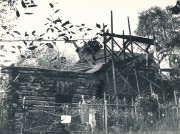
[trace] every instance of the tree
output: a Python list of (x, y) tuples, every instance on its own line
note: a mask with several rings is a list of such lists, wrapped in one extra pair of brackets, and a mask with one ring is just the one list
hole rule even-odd
[[(39, 33), (38, 30), (33, 30), (30, 32), (21, 33), (17, 30), (15, 30), (15, 27), (7, 28), (7, 26), (4, 26), (5, 22), (1, 24), (1, 27), (4, 28), (5, 32), (6, 33), (1, 36), (0, 40), (6, 39), (7, 36), (9, 40), (10, 39), (18, 39), (22, 40), (22, 42), (18, 42), (18, 44), (14, 43), (12, 45), (13, 50), (9, 52), (14, 54), (18, 54), (16, 55), (21, 58), (26, 57), (23, 53), (23, 51), (30, 51), (30, 53), (36, 53), (35, 57), (39, 60), (41, 60), (37, 58), (40, 50), (44, 48), (54, 49), (53, 51), (57, 53), (58, 61), (61, 54), (61, 50), (59, 50), (61, 43), (68, 43), (72, 42), (70, 40), (78, 39), (76, 38), (79, 37), (82, 39), (80, 43), (82, 43), (87, 44), (85, 43), (89, 41), (82, 40), (89, 35), (88, 32), (89, 32), (93, 29), (87, 27), (84, 23), (77, 25), (71, 23), (70, 20), (64, 20), (59, 16), (59, 12), (61, 12), (57, 5), (59, 4), (54, 2), (55, 3), (48, 3), (52, 13), (51, 15), (47, 17), (47, 21), (43, 24), (45, 28), (43, 33)], [(23, 10), (21, 9), (34, 8), (38, 8), (38, 5), (32, 0), (24, 1), (26, 0), (22, 0), (20, 1), (16, 1), (16, 4), (9, 5), (7, 1), (3, 3), (6, 3), (3, 8), (10, 8), (12, 12), (15, 15), (11, 18), (15, 18), (17, 21), (22, 15), (32, 15), (36, 13), (30, 13), (25, 11), (27, 10)], [(7, 49), (5, 45), (4, 44), (0, 46), (3, 48), (3, 51), (7, 51)], [(8, 14), (5, 9), (4, 14), (4, 18), (6, 18)], [(5, 20), (7, 23), (7, 19), (4, 19), (0, 18), (1, 20)], [(27, 56), (26, 60), (29, 59)], [(100, 25), (98, 24), (98, 29)], [(4, 2), (0, 3), (0, 4), (4, 4), (2, 3)], [(48, 64), (50, 63), (45, 62)], [(54, 58), (56, 58), (55, 55)], [(77, 41), (79, 40), (74, 40)], [(46, 52), (48, 51), (43, 51)], [(42, 52), (41, 55), (43, 54)], [(23, 61), (22, 59), (21, 62)]]
[[(145, 37), (154, 39), (155, 40), (157, 55), (159, 59), (159, 63), (160, 62), (166, 57), (172, 55), (173, 51), (179, 47), (179, 43), (180, 27), (180, 19), (172, 14), (171, 9), (171, 7), (166, 7), (166, 9), (162, 9), (158, 7), (152, 7), (140, 13), (138, 19), (138, 26), (135, 32), (137, 35)], [(169, 58), (170, 61), (169, 62), (171, 67), (171, 58)]]
[(180, 13), (180, 1), (178, 0), (177, 1), (175, 6), (171, 8), (172, 13), (177, 15), (178, 14)]
[(156, 43), (162, 46), (165, 46), (166, 43), (170, 42), (173, 38), (177, 36), (177, 32), (176, 31), (180, 30), (180, 27), (178, 27), (180, 21), (177, 17), (173, 16), (171, 12), (170, 11), (170, 7), (168, 7), (164, 10), (158, 7), (152, 7), (140, 13), (138, 19), (138, 26), (135, 32), (138, 35), (149, 38), (155, 38)]
[[(92, 29), (87, 27), (85, 24), (74, 25), (68, 20), (63, 20), (58, 14), (61, 10), (55, 6), (58, 4), (52, 3), (48, 3), (51, 10), (52, 8), (52, 15), (47, 17), (47, 21), (44, 25), (46, 29), (41, 33), (38, 32), (38, 30), (33, 30), (29, 32), (22, 33), (17, 30), (15, 26), (18, 25), (15, 21), (18, 21), (22, 15), (32, 15), (36, 13), (27, 12), (21, 9), (32, 8), (38, 8), (38, 7), (33, 0), (19, 0), (14, 3), (10, 0), (5, 1), (0, 1), (0, 5), (3, 5), (0, 14), (1, 14), (0, 18), (1, 24), (0, 22), (0, 26), (4, 32), (0, 36), (0, 49), (4, 54), (0, 53), (0, 57), (5, 57), (5, 54), (12, 53), (19, 58), (17, 65), (31, 66), (30, 65), (34, 61), (37, 65), (32, 67), (46, 68), (50, 69), (67, 70), (74, 62), (74, 58), (67, 54), (62, 52), (59, 48), (61, 42), (68, 43), (75, 38), (80, 35), (82, 39), (81, 42), (83, 42), (83, 38), (85, 38)], [(18, 100), (16, 96), (16, 89), (11, 88), (10, 83), (4, 90), (8, 91), (8, 95), (4, 103), (5, 104), (5, 108), (7, 112), (7, 124), (4, 124), (8, 131), (2, 133), (10, 133), (10, 132), (14, 133), (16, 127), (15, 123), (17, 123), (15, 119), (17, 119), (16, 114), (24, 111), (17, 111), (20, 109), (22, 110), (22, 106), (14, 104), (14, 99)], [(2, 41), (6, 39), (13, 40), (18, 40), (17, 43), (13, 42), (8, 42), (8, 45)], [(10, 60), (6, 60), (6, 62), (10, 62)], [(9, 20), (15, 20), (13, 22)], [(8, 50), (12, 48), (14, 50)]]
[(49, 69), (66, 70), (70, 70), (73, 65), (75, 64), (76, 60), (76, 59), (74, 55), (71, 55), (64, 51), (65, 52), (59, 52), (59, 51), (55, 49), (45, 48), (41, 48), (40, 50), (36, 49), (38, 50), (30, 51), (32, 50), (27, 50), (21, 54), (18, 58), (18, 60), (16, 64), (16, 66), (31, 67), (40, 68)]

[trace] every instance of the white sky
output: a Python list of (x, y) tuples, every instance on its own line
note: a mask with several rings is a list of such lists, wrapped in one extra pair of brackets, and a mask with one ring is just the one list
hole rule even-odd
[[(79, 24), (84, 23), (88, 26), (90, 27), (94, 27), (96, 23), (98, 23), (102, 24), (103, 22), (106, 23), (110, 24), (110, 12), (112, 9), (114, 16), (114, 31), (117, 32), (121, 33), (124, 28), (126, 34), (127, 32), (128, 34), (127, 27), (128, 27), (127, 22), (127, 16), (131, 17), (130, 18), (131, 28), (133, 32), (136, 29), (138, 13), (149, 8), (153, 6), (158, 6), (162, 8), (164, 8), (169, 5), (175, 5), (176, 1), (177, 0), (106, 0), (108, 1), (102, 0), (56, 0), (59, 4), (55, 5), (56, 10), (57, 8), (61, 9), (59, 13), (59, 15), (62, 19), (66, 20), (70, 20), (74, 24)], [(31, 16), (26, 15), (20, 17), (20, 22), (19, 27), (20, 25), (22, 29), (40, 29), (44, 23), (45, 22), (47, 22), (46, 18), (47, 18), (50, 13), (51, 15), (51, 9), (49, 5), (49, 1), (54, 4), (53, 0), (34, 0), (35, 4), (39, 5), (33, 9), (34, 8), (28, 9), (23, 10), (25, 11), (34, 12), (35, 14)]]
[[(102, 24), (103, 23), (108, 24), (108, 25), (110, 29), (110, 13), (111, 9), (113, 11), (114, 25), (114, 32), (118, 34), (122, 34), (122, 31), (125, 30), (125, 34), (129, 34), (128, 29), (127, 16), (129, 16), (130, 20), (132, 34), (135, 29), (136, 30), (138, 13), (149, 8), (153, 6), (158, 6), (162, 8), (164, 8), (167, 6), (176, 4), (176, 0), (56, 0), (60, 4), (56, 4), (54, 8), (57, 9), (61, 9), (58, 13), (59, 17), (63, 20), (69, 20), (74, 24), (81, 24), (83, 23), (90, 28), (95, 29), (96, 29), (96, 23)], [(32, 32), (34, 30), (41, 32), (45, 28), (43, 24), (47, 22), (47, 18), (52, 12), (48, 2), (55, 3), (55, 0), (38, 0), (34, 0), (34, 3), (38, 5), (37, 7), (27, 9), (23, 9), (21, 5), (18, 9), (21, 12), (32, 12), (35, 14), (31, 15), (21, 15), (21, 17), (19, 17), (19, 22), (17, 27), (17, 31), (22, 32), (28, 31)], [(75, 54), (75, 48), (66, 44), (62, 44), (62, 49), (68, 49), (66, 50), (72, 53)]]
[[(162, 8), (164, 8), (169, 5), (175, 5), (176, 1), (177, 0), (105, 0), (56, 0), (59, 4), (55, 5), (54, 9), (61, 9), (58, 13), (58, 14), (62, 20), (69, 20), (74, 24), (79, 24), (84, 23), (89, 27), (93, 29), (98, 29), (95, 27), (96, 23), (103, 24), (103, 23), (108, 24), (108, 25), (110, 29), (110, 13), (111, 9), (113, 11), (114, 31), (115, 33), (122, 34), (123, 29), (125, 31), (125, 35), (129, 33), (128, 28), (127, 18), (129, 15), (132, 34), (136, 28), (138, 21), (137, 22), (138, 14), (138, 13), (149, 8), (153, 6), (158, 6)], [(47, 18), (52, 12), (52, 10), (49, 5), (49, 2), (54, 3), (56, 3), (52, 0), (34, 0), (35, 4), (39, 6), (34, 8), (29, 9), (25, 9), (24, 11), (29, 12), (34, 12), (35, 14), (30, 16), (26, 15), (20, 17), (20, 21), (19, 25), (18, 30), (20, 29), (23, 31), (31, 30), (37, 29), (37, 31), (44, 29), (44, 28), (43, 24), (47, 22)]]

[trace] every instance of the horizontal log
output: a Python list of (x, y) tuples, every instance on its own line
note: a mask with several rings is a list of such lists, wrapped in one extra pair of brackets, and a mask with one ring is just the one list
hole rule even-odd
[(62, 81), (65, 82), (74, 82), (87, 83), (85, 84), (89, 83), (96, 84), (100, 84), (100, 82), (91, 78), (91, 76), (90, 76), (87, 78), (78, 77), (78, 74), (76, 77), (72, 76), (66, 77), (58, 76), (54, 77), (48, 76), (43, 76), (45, 75), (40, 76), (33, 74), (21, 74), (21, 77), (33, 77), (31, 76), (36, 77), (33, 79), (36, 79), (41, 80), (46, 82), (44, 82), (45, 84), (51, 80), (54, 80), (58, 82)]
[[(51, 105), (49, 106), (55, 105), (55, 102), (53, 101), (44, 101), (30, 100), (25, 100), (24, 103), (30, 105), (39, 105), (48, 106)], [(19, 100), (20, 103), (24, 102), (22, 101), (24, 100)]]
[(121, 38), (125, 39), (130, 40), (131, 37), (131, 41), (134, 41), (147, 44), (154, 45), (154, 43), (153, 39), (143, 38), (144, 37), (135, 36), (123, 35), (113, 34), (113, 35), (109, 33), (104, 33), (106, 34), (101, 34), (102, 36), (106, 35), (104, 36), (113, 36), (114, 37)]
[(30, 96), (38, 94), (32, 91), (26, 91), (22, 90), (24, 91), (18, 91), (17, 89), (17, 93), (20, 95), (25, 96), (27, 95)]
[(74, 93), (87, 95), (91, 92), (88, 90), (76, 89), (75, 89)]
[(77, 75), (79, 75), (83, 77), (87, 77), (87, 78), (91, 75), (87, 75), (86, 73), (71, 71), (61, 71), (46, 69), (35, 68), (23, 67), (5, 67), (1, 70), (3, 71), (1, 72), (10, 73), (14, 72), (24, 74), (22, 73), (27, 74), (31, 74), (42, 75), (40, 74), (44, 75), (49, 76), (47, 75), (51, 76), (55, 76), (55, 77), (59, 76), (63, 76), (67, 77), (65, 76), (69, 77), (70, 76), (77, 77)]
[(37, 100), (39, 101), (35, 100), (25, 100), (25, 103), (32, 104), (32, 103), (35, 104), (43, 104), (44, 105), (45, 104), (50, 105), (55, 104), (55, 101), (41, 101)]
[(17, 91), (18, 94), (24, 96), (51, 96), (56, 94), (54, 93), (46, 92), (42, 92), (40, 93), (32, 91), (27, 91), (23, 90), (21, 91)]
[(79, 89), (86, 89), (84, 90), (88, 89), (87, 85), (83, 86), (79, 85), (76, 87)]
[(77, 67), (77, 65), (73, 67), (72, 70), (77, 70), (79, 71), (84, 70), (88, 70), (93, 68), (88, 66), (78, 65)]
[[(50, 97), (36, 96), (25, 96), (25, 100), (32, 100), (45, 101), (55, 101), (55, 97)], [(22, 99), (24, 98), (19, 98)]]
[(51, 91), (54, 86), (52, 87), (38, 87), (30, 86), (20, 85), (18, 89), (19, 90), (23, 91), (21, 90), (27, 91), (25, 90), (30, 91), (40, 91), (47, 92)]
[(55, 106), (47, 106), (39, 105), (35, 105), (27, 111), (32, 112), (38, 112), (43, 111), (41, 112), (46, 111), (50, 111), (54, 112), (55, 110)]
[(39, 109), (32, 109), (27, 111), (32, 113), (36, 112), (40, 112), (40, 110), (45, 111), (52, 113), (54, 113), (54, 111), (55, 109), (44, 108), (42, 109), (37, 110)]
[(38, 105), (34, 105), (34, 107), (38, 108), (36, 107), (41, 108), (55, 108), (55, 106), (50, 106)]
[[(82, 98), (82, 94), (73, 94), (73, 98), (80, 98), (81, 99)], [(88, 95), (84, 95), (85, 100), (86, 99), (89, 99)]]
[(78, 103), (82, 100), (77, 98), (72, 98), (72, 103)]

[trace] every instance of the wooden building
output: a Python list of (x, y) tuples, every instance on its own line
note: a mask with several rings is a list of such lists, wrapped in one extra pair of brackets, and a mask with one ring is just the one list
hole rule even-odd
[[(78, 48), (78, 52), (80, 59), (72, 68), (70, 71), (62, 71), (43, 69), (36, 68), (18, 67), (7, 67), (2, 69), (2, 73), (9, 73), (10, 88), (8, 89), (15, 90), (19, 96), (21, 101), (25, 95), (26, 102), (40, 107), (42, 105), (50, 105), (54, 106), (55, 103), (78, 103), (81, 99), (81, 95), (85, 95), (85, 99), (90, 99), (93, 95), (100, 99), (105, 91), (107, 95), (114, 97), (114, 96), (118, 96), (119, 98), (124, 97), (130, 97), (143, 96), (155, 92), (161, 98), (165, 99), (165, 95), (168, 90), (169, 93), (170, 86), (159, 71), (160, 71), (154, 58), (148, 51), (148, 50), (153, 42), (152, 40), (140, 37), (132, 36), (130, 41), (129, 36), (125, 35), (114, 35), (114, 37), (124, 38), (124, 42), (122, 45), (122, 49), (118, 51), (113, 51), (105, 44), (103, 49), (99, 49), (93, 53), (85, 51), (84, 47)], [(145, 53), (135, 53), (127, 48), (133, 42), (147, 44), (146, 48)], [(111, 40), (111, 36), (104, 42), (106, 43)]]
[(78, 103), (81, 99), (81, 95), (85, 95), (86, 98), (92, 96), (96, 96), (98, 88), (99, 84), (100, 86), (100, 81), (94, 78), (93, 74), (89, 73), (76, 72), (72, 71), (59, 71), (43, 69), (34, 68), (18, 67), (6, 67), (8, 68), (3, 68), (2, 72), (4, 73), (8, 73), (9, 75), (10, 86), (9, 89), (14, 91), (19, 94), (20, 99), (21, 101), (25, 95), (25, 99), (28, 104), (45, 105), (52, 105), (52, 106), (56, 103), (73, 103), (71, 102)]

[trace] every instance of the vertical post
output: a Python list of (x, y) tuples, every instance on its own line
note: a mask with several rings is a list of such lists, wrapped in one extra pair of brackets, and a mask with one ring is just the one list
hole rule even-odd
[(21, 134), (23, 134), (23, 130), (24, 124), (23, 123), (25, 120), (25, 113), (24, 115), (25, 110), (24, 112), (25, 106), (25, 99), (26, 99), (24, 95), (23, 100), (23, 111), (22, 115), (21, 115), (23, 119), (21, 123)]
[(110, 94), (108, 97), (109, 101), (109, 104), (111, 104), (110, 98)]
[[(112, 66), (113, 80), (114, 94), (115, 92), (116, 103), (118, 103), (117, 93), (116, 86), (116, 80), (115, 73), (114, 60), (114, 50), (113, 37), (113, 13), (111, 10), (111, 41), (112, 55)], [(118, 104), (117, 106), (117, 111), (118, 109)]]
[[(108, 71), (105, 72), (107, 83), (107, 90), (108, 88), (109, 89), (109, 84), (109, 80)], [(108, 92), (109, 94), (109, 92), (110, 91), (108, 89)]]
[(25, 99), (26, 99), (24, 95), (23, 100), (23, 110), (25, 107)]
[[(107, 61), (106, 56), (106, 41), (105, 43), (106, 40), (106, 36), (104, 34), (103, 38), (104, 50), (104, 63), (106, 64)], [(107, 89), (109, 89), (109, 83), (108, 72), (107, 71), (105, 72), (107, 83)], [(103, 35), (105, 32), (105, 26), (103, 22)]]
[(117, 111), (119, 110), (119, 99), (117, 94), (116, 99)]
[(105, 93), (104, 91), (104, 113), (105, 117), (104, 115), (105, 120), (104, 118), (105, 124), (105, 134), (108, 134), (107, 125), (107, 105)]
[[(146, 52), (146, 67), (149, 67), (148, 61), (149, 62), (149, 56), (148, 56), (148, 53)], [(147, 50), (148, 51), (148, 50)]]
[(127, 110), (126, 105), (126, 98), (124, 96), (124, 100), (125, 112)]
[(134, 104), (133, 97), (131, 98), (132, 106), (132, 115), (134, 115)]
[(103, 121), (103, 134), (105, 131), (105, 112), (104, 108), (105, 110), (105, 105), (104, 104), (102, 110), (103, 108), (103, 113), (102, 117)]
[(137, 112), (136, 104), (134, 105), (135, 109), (135, 115)]
[(174, 97), (176, 106), (177, 116), (178, 114), (178, 106), (177, 98), (176, 94), (177, 96), (177, 91), (174, 91)]
[(131, 50), (133, 54), (133, 47), (132, 42), (131, 31), (129, 18), (128, 16), (128, 26), (130, 39), (131, 49)]
[(3, 93), (1, 94), (0, 95), (2, 97), (0, 101), (1, 101), (1, 108), (0, 106), (1, 110), (0, 113), (1, 111), (1, 114), (0, 125), (3, 126), (2, 122), (3, 120)]
[[(138, 95), (140, 96), (140, 90), (137, 76), (137, 72), (134, 64), (134, 57), (135, 59), (134, 55), (132, 55), (133, 62), (133, 66), (136, 80), (137, 87), (138, 91)], [(131, 50), (133, 54), (133, 49), (133, 48), (131, 36), (131, 31), (129, 18), (128, 16), (128, 22), (129, 34), (130, 38)]]
[[(106, 36), (104, 35), (103, 37), (104, 50), (104, 62), (106, 63), (107, 62), (106, 59), (106, 41), (105, 43), (106, 39)], [(103, 35), (104, 33), (105, 35), (105, 26), (103, 22)]]
[(150, 85), (151, 97), (153, 92), (152, 86), (151, 82)]
[[(125, 46), (124, 42), (125, 42), (123, 37), (123, 44), (124, 57), (124, 65), (126, 63), (126, 59), (125, 50)], [(123, 31), (123, 35), (124, 37), (124, 29)]]

